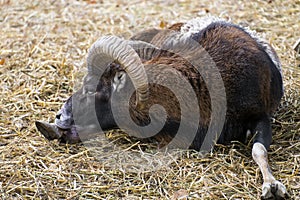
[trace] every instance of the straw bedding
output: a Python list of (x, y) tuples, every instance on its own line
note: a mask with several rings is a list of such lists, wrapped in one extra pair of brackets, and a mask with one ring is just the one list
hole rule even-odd
[(110, 147), (95, 147), (96, 151), (83, 145), (61, 145), (56, 141), (46, 141), (33, 125), (35, 120), (53, 121), (54, 116), (66, 98), (81, 85), (80, 81), (85, 72), (85, 60), (88, 48), (100, 36), (110, 34), (118, 35), (127, 38), (136, 32), (149, 27), (163, 28), (175, 22), (186, 21), (195, 17), (210, 14), (220, 16), (233, 22), (247, 25), (258, 32), (263, 33), (278, 53), (283, 65), (285, 96), (272, 124), (274, 133), (274, 140), (269, 152), (271, 168), (275, 176), (286, 185), (292, 198), (300, 199), (300, 70), (296, 62), (296, 52), (291, 48), (300, 36), (300, 2), (291, 0), (247, 1), (242, 0), (238, 1), (205, 0), (201, 1), (149, 1), (137, 0), (128, 2), (121, 0), (114, 2), (97, 0), (75, 1), (67, 0), (49, 1), (0, 0), (0, 95), (0, 198), (7, 199), (187, 199), (259, 199), (261, 191), (262, 179), (259, 169), (251, 157), (251, 143), (245, 145), (237, 143), (227, 146), (218, 145), (213, 152), (203, 157), (196, 152), (183, 150), (176, 152), (173, 156), (152, 155), (148, 144), (131, 138), (118, 131), (106, 133)]

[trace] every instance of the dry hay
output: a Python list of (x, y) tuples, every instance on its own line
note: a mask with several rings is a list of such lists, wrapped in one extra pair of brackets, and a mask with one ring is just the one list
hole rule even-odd
[[(1, 83), (0, 92), (0, 198), (5, 199), (131, 199), (167, 199), (188, 195), (190, 199), (258, 199), (261, 192), (262, 177), (257, 166), (251, 158), (251, 145), (234, 144), (230, 146), (217, 146), (214, 152), (202, 158), (194, 151), (181, 151), (178, 158), (171, 160), (171, 164), (161, 166), (156, 171), (146, 170), (128, 171), (125, 166), (135, 162), (134, 158), (123, 166), (113, 163), (105, 163), (96, 159), (91, 152), (82, 145), (60, 145), (55, 141), (46, 141), (37, 131), (34, 126), (34, 120), (51, 121), (64, 101), (80, 83), (76, 76), (81, 74), (88, 48), (100, 35), (113, 34), (128, 37), (137, 31), (150, 27), (163, 27), (178, 21), (184, 21), (208, 13), (226, 18), (230, 18), (233, 22), (247, 24), (258, 32), (264, 32), (269, 42), (274, 46), (282, 61), (285, 78), (285, 94), (281, 107), (275, 117), (273, 127), (275, 135), (270, 151), (270, 164), (275, 176), (285, 184), (293, 199), (300, 198), (300, 177), (299, 173), (300, 153), (300, 70), (296, 66), (296, 56), (292, 48), (293, 44), (300, 36), (300, 2), (295, 0), (277, 1), (235, 1), (231, 0), (224, 2), (220, 0), (184, 1), (147, 1), (137, 0), (129, 2), (119, 0), (114, 3), (98, 0), (76, 1), (0, 0), (0, 79)], [(123, 149), (121, 153), (137, 151), (146, 144), (135, 141), (130, 141), (128, 149)], [(120, 137), (110, 133), (111, 140), (132, 140), (124, 136)], [(107, 155), (116, 155), (119, 151), (110, 150)]]

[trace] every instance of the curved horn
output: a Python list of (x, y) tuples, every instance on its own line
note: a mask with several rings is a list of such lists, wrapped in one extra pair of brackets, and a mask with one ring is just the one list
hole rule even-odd
[(170, 40), (172, 41), (176, 41), (178, 37), (178, 32), (177, 32), (173, 30), (160, 30), (154, 33), (156, 34), (152, 34), (151, 30), (149, 30), (142, 33), (144, 35), (140, 35), (140, 37), (149, 38), (149, 34), (151, 37), (151, 43), (139, 40), (130, 40), (129, 39), (128, 44), (133, 47), (139, 56), (141, 58), (145, 60), (149, 60), (161, 54), (162, 53), (166, 56), (170, 56), (174, 54), (175, 53), (170, 52), (166, 49), (162, 48), (164, 44), (165, 45), (168, 44)]
[(160, 55), (158, 54), (162, 52), (163, 51), (152, 44), (142, 41), (138, 41), (130, 40), (126, 42), (135, 50), (139, 57), (143, 60), (150, 60), (154, 57)]
[(136, 90), (137, 107), (141, 108), (145, 107), (143, 103), (148, 99), (148, 81), (146, 73), (143, 65), (138, 55), (133, 48), (129, 45), (127, 41), (123, 40), (118, 37), (114, 36), (103, 36), (93, 44), (89, 50), (88, 57), (87, 56), (88, 73), (103, 72), (108, 64), (114, 61), (118, 61), (124, 68), (130, 77)]

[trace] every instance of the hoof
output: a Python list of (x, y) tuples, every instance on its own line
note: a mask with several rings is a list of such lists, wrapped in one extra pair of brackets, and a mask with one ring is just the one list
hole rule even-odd
[(282, 183), (278, 181), (275, 181), (271, 183), (264, 183), (263, 185), (261, 199), (264, 200), (282, 200), (290, 198), (285, 187)]
[(36, 120), (35, 124), (39, 132), (41, 132), (42, 135), (49, 140), (59, 139), (62, 135), (56, 126), (56, 125), (45, 122), (37, 121)]

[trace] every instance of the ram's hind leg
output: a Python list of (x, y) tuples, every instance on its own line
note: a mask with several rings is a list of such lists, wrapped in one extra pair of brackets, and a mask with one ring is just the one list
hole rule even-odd
[(271, 170), (268, 163), (268, 157), (267, 150), (269, 147), (272, 140), (272, 135), (269, 118), (266, 116), (257, 122), (254, 129), (251, 130), (255, 134), (254, 143), (252, 150), (252, 156), (255, 161), (258, 165), (262, 174), (263, 178), (262, 194), (261, 197), (263, 199), (284, 199), (288, 197), (288, 194), (286, 189), (284, 185), (280, 182), (276, 180), (272, 174)]

